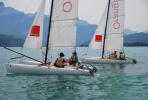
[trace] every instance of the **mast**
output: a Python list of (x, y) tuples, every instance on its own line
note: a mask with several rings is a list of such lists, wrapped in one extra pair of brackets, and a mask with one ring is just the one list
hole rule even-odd
[(46, 64), (47, 62), (48, 54), (49, 44), (49, 40), (51, 28), (52, 19), (53, 7), (54, 0), (51, 0), (51, 5), (50, 16), (48, 29), (48, 33), (46, 46), (46, 50), (44, 63)]
[(110, 5), (110, 0), (109, 0), (108, 5), (107, 15), (105, 28), (104, 34), (103, 47), (102, 54), (102, 58), (104, 58), (105, 45), (106, 34), (107, 30), (108, 22), (109, 13)]

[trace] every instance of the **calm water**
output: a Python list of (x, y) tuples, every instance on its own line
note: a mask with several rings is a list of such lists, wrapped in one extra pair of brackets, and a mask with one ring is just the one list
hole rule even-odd
[[(66, 75), (61, 76), (55, 75), (27, 75), (9, 74), (6, 72), (4, 64), (7, 63), (8, 59), (12, 57), (15, 57), (16, 55), (10, 52), (5, 50), (2, 48), (0, 48), (0, 100), (148, 100), (148, 48), (144, 47), (132, 47), (130, 48), (126, 48), (125, 53), (130, 57), (134, 58), (138, 60), (138, 64), (116, 65), (94, 65), (97, 67), (98, 71), (94, 76), (70, 76)], [(97, 56), (100, 52), (96, 50), (89, 50), (85, 48), (78, 48), (78, 55), (83, 56), (88, 52), (89, 55), (93, 56)], [(41, 52), (42, 51), (31, 51), (25, 50), (25, 52), (20, 49), (22, 48), (11, 48), (17, 50), (31, 56), (34, 56), (39, 59), (42, 59)], [(59, 50), (55, 51), (51, 51), (55, 54), (50, 56), (51, 60), (55, 61), (54, 60), (57, 55), (58, 54), (56, 53), (61, 51)], [(64, 51), (68, 55), (65, 57), (69, 58), (72, 51), (68, 50), (70, 51)], [(16, 62), (18, 61), (13, 61)]]

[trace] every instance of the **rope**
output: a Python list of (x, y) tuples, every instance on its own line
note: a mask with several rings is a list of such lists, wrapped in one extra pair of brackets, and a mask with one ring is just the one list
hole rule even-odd
[(8, 62), (9, 63), (11, 62), (9, 61), (16, 59), (23, 58), (25, 56), (21, 56), (17, 57), (14, 57), (9, 59)]
[(88, 46), (86, 52), (81, 56), (83, 57), (87, 56), (89, 48)]
[(53, 60), (53, 56), (51, 52), (49, 52), (50, 57), (51, 58), (47, 60), (51, 61)]
[[(23, 52), (23, 47), (21, 47), (21, 51), (23, 54), (24, 50)], [(24, 55), (21, 59), (20, 57), (20, 61), (23, 60)]]
[(45, 55), (45, 51), (44, 53), (43, 48), (41, 48), (42, 55), (42, 59), (44, 62)]

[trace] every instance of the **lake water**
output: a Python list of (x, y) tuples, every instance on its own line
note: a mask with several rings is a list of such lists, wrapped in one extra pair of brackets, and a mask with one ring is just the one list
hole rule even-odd
[[(9, 58), (17, 56), (17, 55), (13, 53), (2, 48), (0, 48), (0, 100), (148, 100), (148, 47), (127, 47), (126, 46), (125, 51), (128, 56), (129, 57), (137, 59), (138, 63), (136, 64), (114, 65), (106, 65), (108, 64), (100, 65), (95, 65), (95, 66), (98, 70), (98, 72), (93, 76), (86, 76), (58, 75), (30, 75), (12, 74), (8, 74), (5, 69), (5, 64), (8, 62)], [(86, 48), (78, 48), (77, 52), (78, 52), (79, 56), (83, 56), (88, 53), (88, 56), (99, 56), (100, 52), (101, 51), (95, 50), (89, 50)], [(18, 51), (23, 52), (27, 55), (34, 57), (41, 60), (42, 58), (41, 53), (42, 55), (41, 51), (32, 50), (28, 50), (22, 51), (22, 49), (20, 48), (11, 48)], [(56, 50), (58, 51), (52, 51), (51, 50), (52, 54), (50, 57), (52, 61), (53, 60), (54, 61), (57, 56), (57, 52), (61, 52), (61, 50)], [(66, 54), (66, 58), (70, 57), (72, 50), (68, 50), (70, 51), (62, 51)], [(17, 63), (17, 60), (12, 61)]]

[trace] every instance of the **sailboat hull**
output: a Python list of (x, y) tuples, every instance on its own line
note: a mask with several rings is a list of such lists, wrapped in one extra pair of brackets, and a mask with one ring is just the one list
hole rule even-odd
[(90, 70), (82, 69), (65, 68), (59, 68), (54, 66), (50, 67), (46, 66), (41, 66), (34, 64), (35, 65), (31, 64), (33, 65), (25, 64), (20, 64), (8, 63), (10, 64), (6, 64), (6, 68), (7, 72), (12, 73), (27, 74), (44, 74), (59, 75), (89, 75), (93, 73), (90, 73)]
[(120, 60), (106, 59), (102, 59), (99, 57), (88, 57), (84, 58), (81, 58), (81, 62), (83, 63), (92, 64), (132, 64), (136, 63), (136, 60), (129, 58), (125, 60)]

